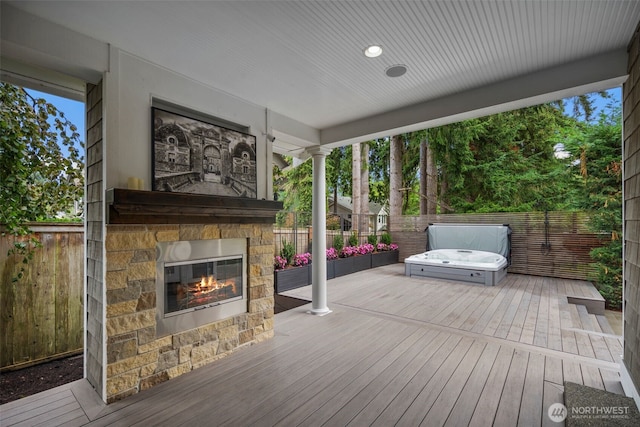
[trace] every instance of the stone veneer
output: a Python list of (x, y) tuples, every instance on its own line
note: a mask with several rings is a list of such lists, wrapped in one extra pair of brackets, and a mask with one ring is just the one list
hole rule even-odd
[[(107, 303), (106, 322), (107, 368), (106, 379), (107, 403), (113, 402), (210, 363), (229, 354), (238, 348), (273, 337), (274, 305), (272, 256), (274, 249), (273, 224), (208, 224), (204, 225), (107, 225), (106, 240), (106, 295)], [(156, 242), (228, 238), (248, 238), (247, 304), (248, 312), (175, 334), (156, 338)]]

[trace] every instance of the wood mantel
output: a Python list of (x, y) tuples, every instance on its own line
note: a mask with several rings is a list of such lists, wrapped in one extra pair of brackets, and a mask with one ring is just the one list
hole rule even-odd
[(153, 191), (134, 190), (114, 188), (107, 190), (106, 198), (108, 206), (107, 215), (107, 224), (192, 224), (215, 223), (274, 223), (277, 212), (283, 209), (283, 203), (276, 201), (219, 196)]

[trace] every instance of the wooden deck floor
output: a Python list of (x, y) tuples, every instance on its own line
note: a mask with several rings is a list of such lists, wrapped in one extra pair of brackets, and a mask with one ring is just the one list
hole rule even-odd
[[(594, 291), (589, 283), (511, 274), (498, 286), (488, 287), (438, 280), (404, 277), (402, 263), (328, 281), (330, 315), (319, 317), (307, 314), (310, 304), (276, 315), (276, 337), (266, 342), (245, 348), (217, 362), (106, 407), (90, 396), (85, 380), (1, 406), (0, 425), (191, 426), (338, 426), (535, 425), (554, 425), (545, 413), (553, 402), (562, 402), (563, 381), (570, 381), (622, 394), (617, 361), (622, 349), (621, 337), (614, 335), (605, 317), (589, 314), (584, 307), (567, 303), (567, 296), (592, 296)], [(311, 288), (300, 288), (286, 294), (309, 299)]]

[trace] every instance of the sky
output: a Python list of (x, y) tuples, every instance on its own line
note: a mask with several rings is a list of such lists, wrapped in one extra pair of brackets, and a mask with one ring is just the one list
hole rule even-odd
[[(77, 126), (80, 139), (84, 141), (85, 137), (85, 122), (84, 103), (38, 91), (30, 89), (26, 89), (34, 98), (43, 98), (55, 106), (58, 110), (63, 112), (70, 121)], [(612, 96), (608, 100), (598, 96), (594, 97), (596, 110), (594, 116), (596, 121), (600, 112), (606, 110), (609, 105), (620, 105), (622, 88), (618, 87), (606, 91)], [(566, 101), (567, 114), (571, 114), (571, 103)], [(64, 153), (68, 153), (65, 147), (62, 147)]]
[[(610, 95), (610, 99), (605, 99), (599, 96), (594, 97), (596, 111), (594, 113), (594, 120), (592, 121), (597, 121), (599, 116), (600, 112), (607, 110), (610, 106), (621, 105), (622, 90), (621, 86), (607, 90), (606, 92)], [(572, 107), (570, 102), (565, 102), (566, 106), (565, 108), (565, 112), (570, 115), (572, 113), (571, 109)]]
[[(80, 136), (80, 140), (84, 142), (86, 137), (85, 130), (85, 110), (84, 103), (70, 99), (42, 92), (27, 88), (24, 88), (29, 94), (35, 98), (43, 98), (56, 107), (59, 111), (63, 112), (67, 119), (77, 127), (77, 131)], [(61, 146), (63, 152), (67, 155), (68, 151), (65, 146)], [(84, 156), (83, 150), (81, 147), (77, 147), (83, 155)]]

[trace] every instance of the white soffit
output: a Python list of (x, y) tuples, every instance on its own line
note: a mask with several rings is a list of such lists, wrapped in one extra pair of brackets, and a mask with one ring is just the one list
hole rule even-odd
[[(413, 115), (420, 113), (420, 108), (434, 100), (455, 99), (464, 107), (465, 99), (457, 94), (474, 93), (481, 88), (520, 78), (527, 90), (526, 80), (539, 72), (625, 49), (640, 20), (640, 0), (603, 0), (567, 1), (563, 0), (393, 1), (218, 1), (206, 2), (168, 1), (51, 1), (5, 2), (17, 8), (116, 47), (317, 129), (323, 130), (322, 142), (335, 141), (352, 133), (339, 134), (346, 128), (355, 129), (377, 117), (417, 108)], [(613, 63), (601, 81), (615, 81), (625, 72)], [(382, 45), (383, 54), (376, 58), (366, 58), (362, 50), (372, 44)], [(394, 65), (405, 65), (408, 71), (400, 77), (386, 77), (385, 70)], [(38, 28), (28, 28), (26, 33), (38, 35)], [(595, 82), (580, 81), (572, 87)], [(376, 126), (359, 133), (372, 133)], [(517, 87), (512, 95), (519, 96)]]

